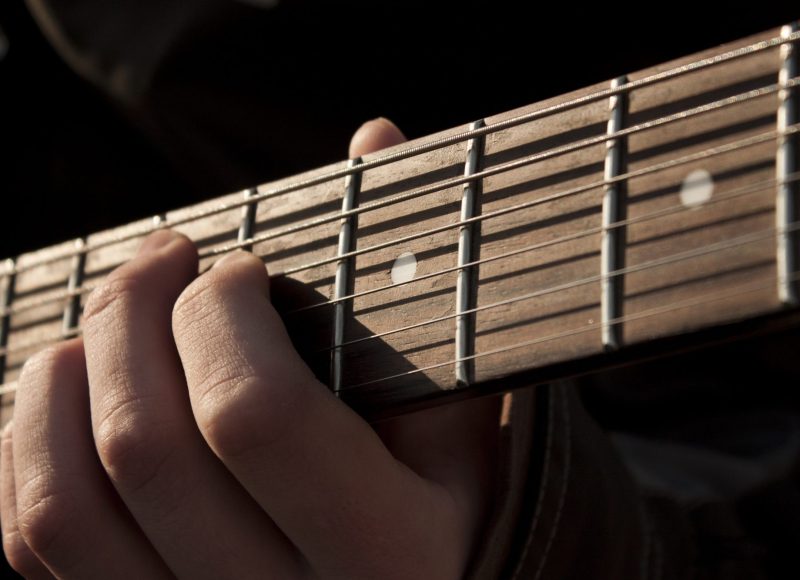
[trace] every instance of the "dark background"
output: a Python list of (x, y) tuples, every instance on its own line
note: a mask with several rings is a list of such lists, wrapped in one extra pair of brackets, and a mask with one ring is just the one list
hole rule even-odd
[[(70, 70), (41, 33), (21, 0), (0, 1), (0, 25), (8, 39), (8, 51), (0, 61), (0, 259), (345, 158), (350, 135), (363, 121), (378, 116), (389, 116), (412, 138), (537, 101), (784, 24), (800, 16), (788, 3), (756, 2), (746, 11), (692, 4), (641, 2), (634, 6), (604, 2), (588, 9), (571, 2), (544, 4), (503, 0), (448, 2), (336, 2), (285, 0), (271, 12), (239, 7), (232, 16), (208, 22), (179, 44), (160, 70), (152, 93), (125, 106)], [(696, 427), (739, 413), (744, 423), (769, 417), (755, 409), (798, 408), (797, 365), (784, 364), (796, 358), (797, 332), (730, 348), (596, 377), (585, 386), (585, 401), (604, 427), (697, 440)], [(800, 537), (797, 521), (788, 519), (776, 528), (745, 512), (782, 514), (782, 506), (755, 505), (742, 512), (750, 534), (766, 544), (784, 544), (788, 555), (798, 548), (787, 539)], [(800, 506), (800, 491), (794, 486), (789, 497)], [(729, 437), (726, 425), (718, 438)]]
[[(8, 52), (0, 62), (0, 189), (3, 222), (0, 256), (5, 257), (88, 233), (344, 158), (349, 137), (362, 121), (381, 115), (391, 118), (412, 138), (556, 95), (786, 23), (798, 16), (789, 7), (757, 3), (758, 10), (708, 10), (699, 4), (639, 4), (634, 8), (605, 2), (593, 9), (569, 2), (546, 4), (503, 0), (371, 2), (317, 2), (285, 0), (274, 11), (251, 10), (212, 23), (178, 48), (162, 68), (154, 94), (126, 109), (70, 70), (40, 33), (22, 0), (5, 0), (0, 3), (0, 23), (8, 39)], [(154, 141), (153, 124), (162, 129)], [(200, 152), (199, 141), (211, 144)]]

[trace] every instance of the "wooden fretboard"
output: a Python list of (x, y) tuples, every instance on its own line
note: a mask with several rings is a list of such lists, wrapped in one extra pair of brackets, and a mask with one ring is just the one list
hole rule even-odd
[(631, 351), (659, 340), (784, 312), (786, 321), (796, 319), (798, 270), (797, 159), (798, 106), (797, 27), (787, 27), (370, 155), (17, 257), (0, 267), (0, 381), (3, 385), (3, 424), (13, 408), (15, 381), (25, 360), (44, 346), (80, 333), (82, 307), (91, 289), (135, 252), (143, 236), (157, 228), (172, 228), (193, 238), (201, 250), (201, 271), (230, 249), (245, 248), (262, 257), (273, 277), (274, 297), (296, 344), (318, 376), (364, 413), (377, 416), (516, 383), (533, 371), (569, 372), (569, 365)]

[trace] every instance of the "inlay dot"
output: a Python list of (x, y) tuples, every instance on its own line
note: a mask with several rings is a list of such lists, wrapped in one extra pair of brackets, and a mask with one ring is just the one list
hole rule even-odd
[(393, 264), (391, 272), (391, 278), (393, 283), (396, 284), (407, 282), (413, 279), (416, 273), (417, 261), (413, 253), (409, 252), (405, 252), (400, 254)]
[(693, 171), (687, 175), (682, 184), (680, 195), (680, 199), (683, 205), (689, 208), (699, 207), (710, 199), (713, 193), (714, 185), (713, 179), (710, 173), (704, 169), (699, 169)]

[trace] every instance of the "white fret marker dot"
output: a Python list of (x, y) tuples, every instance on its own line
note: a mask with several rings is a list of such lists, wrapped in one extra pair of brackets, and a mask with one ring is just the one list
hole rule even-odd
[(403, 252), (394, 262), (391, 272), (391, 278), (393, 283), (396, 284), (407, 282), (413, 279), (416, 273), (417, 261), (413, 253), (409, 252)]
[(713, 179), (710, 173), (702, 168), (689, 173), (683, 182), (680, 194), (680, 199), (683, 205), (689, 208), (693, 208), (698, 207), (706, 202), (711, 198), (714, 187)]

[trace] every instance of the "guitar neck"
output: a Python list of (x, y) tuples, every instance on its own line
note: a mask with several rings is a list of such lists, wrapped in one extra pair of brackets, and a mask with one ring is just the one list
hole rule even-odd
[(131, 257), (147, 232), (168, 227), (192, 237), (201, 251), (201, 271), (230, 250), (247, 249), (263, 259), (273, 277), (273, 298), (299, 350), (320, 378), (361, 412), (377, 417), (452, 399), (550, 378), (605, 362), (641, 356), (648, 345), (662, 347), (675, 338), (780, 314), (783, 322), (797, 319), (797, 71), (796, 28), (787, 27), (373, 154), (20, 256), (0, 268), (0, 362), (4, 423), (13, 408), (15, 381), (26, 359), (49, 344), (81, 333), (81, 306), (107, 273)]

